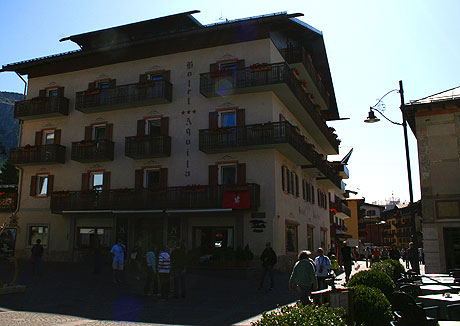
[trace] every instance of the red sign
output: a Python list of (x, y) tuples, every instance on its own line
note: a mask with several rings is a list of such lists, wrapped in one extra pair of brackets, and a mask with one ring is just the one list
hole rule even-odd
[(246, 209), (250, 208), (250, 192), (248, 191), (235, 192), (231, 191), (225, 191), (223, 197), (223, 208), (242, 209)]

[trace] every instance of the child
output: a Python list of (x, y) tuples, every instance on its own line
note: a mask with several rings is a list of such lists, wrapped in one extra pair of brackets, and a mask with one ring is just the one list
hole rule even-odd
[(339, 274), (340, 270), (340, 265), (339, 265), (335, 255), (331, 255), (331, 268), (334, 272), (335, 276), (337, 276)]

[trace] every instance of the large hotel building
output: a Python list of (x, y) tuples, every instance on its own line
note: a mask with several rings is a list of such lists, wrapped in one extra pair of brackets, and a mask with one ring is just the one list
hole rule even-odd
[(18, 147), (11, 149), (10, 162), (20, 167), (19, 221), (20, 229), (16, 241), (16, 255), (27, 257), (36, 239), (42, 239), (47, 259), (58, 261), (78, 260), (91, 246), (96, 234), (102, 246), (108, 248), (120, 237), (131, 248), (137, 243), (144, 247), (182, 241), (190, 248), (210, 252), (219, 248), (247, 246), (258, 255), (269, 240), (279, 256), (288, 261), (301, 249), (330, 248), (333, 237), (330, 232), (331, 225), (343, 225), (344, 178), (348, 178), (348, 170), (342, 163), (326, 161), (328, 155), (337, 154), (340, 141), (325, 121), (340, 119), (338, 111), (322, 33), (296, 18), (302, 15), (281, 13), (202, 26), (193, 16), (198, 10), (68, 37), (61, 40), (76, 42), (80, 50), (4, 65), (2, 71), (12, 71), (28, 76), (27, 99), (15, 103), (15, 117), (21, 120), (21, 140)]

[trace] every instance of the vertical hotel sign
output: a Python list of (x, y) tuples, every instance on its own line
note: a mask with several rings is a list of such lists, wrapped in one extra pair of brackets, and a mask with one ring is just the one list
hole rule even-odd
[(185, 148), (186, 152), (185, 163), (185, 177), (190, 177), (191, 175), (190, 153), (191, 143), (191, 138), (192, 130), (191, 128), (192, 124), (191, 115), (196, 113), (196, 110), (191, 110), (191, 94), (192, 92), (191, 81), (193, 74), (193, 61), (188, 61), (186, 64), (186, 81), (187, 83), (186, 88), (187, 108), (181, 112), (185, 117), (185, 121), (184, 125), (185, 129)]

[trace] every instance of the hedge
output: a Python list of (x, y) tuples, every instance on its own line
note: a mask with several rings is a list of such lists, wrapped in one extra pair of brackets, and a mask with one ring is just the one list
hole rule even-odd
[(395, 284), (392, 279), (388, 275), (381, 271), (377, 270), (364, 270), (353, 275), (347, 283), (347, 287), (351, 287), (353, 288), (358, 285), (363, 285), (376, 288), (383, 292), (384, 295), (388, 298), (390, 298), (395, 288)]
[(396, 282), (401, 276), (401, 274), (405, 272), (404, 266), (398, 261), (396, 260), (389, 259), (381, 262), (372, 264), (371, 269), (372, 270), (376, 270), (384, 272), (386, 274), (391, 277), (394, 282)]
[(357, 325), (382, 326), (387, 326), (392, 319), (391, 305), (387, 298), (379, 289), (362, 285), (357, 285), (353, 287), (354, 291), (354, 299), (353, 304), (354, 314), (354, 318)]

